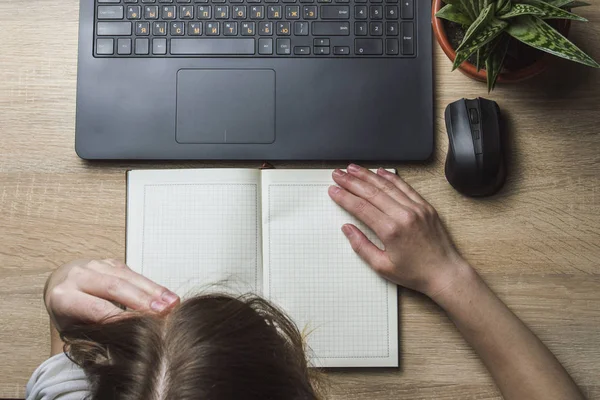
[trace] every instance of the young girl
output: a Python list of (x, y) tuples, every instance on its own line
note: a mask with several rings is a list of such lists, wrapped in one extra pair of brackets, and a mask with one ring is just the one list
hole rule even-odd
[[(48, 280), (44, 297), (52, 324), (52, 356), (35, 371), (27, 387), (27, 399), (125, 399), (129, 400), (192, 399), (317, 399), (323, 396), (316, 371), (308, 368), (302, 338), (296, 326), (277, 308), (255, 296), (204, 295), (181, 302), (175, 294), (134, 272), (117, 260), (77, 261), (57, 269)], [(481, 357), (506, 399), (583, 399), (582, 394), (568, 374), (548, 349), (490, 290), (475, 271), (457, 252), (435, 211), (416, 191), (395, 175), (381, 169), (376, 173), (351, 164), (346, 171), (336, 170), (332, 175), (337, 185), (330, 188), (329, 195), (335, 202), (369, 226), (384, 243), (384, 250), (377, 247), (356, 227), (348, 224), (341, 227), (353, 249), (378, 273), (397, 284), (424, 293), (444, 309), (460, 331)], [(127, 306), (127, 312), (116, 305)]]

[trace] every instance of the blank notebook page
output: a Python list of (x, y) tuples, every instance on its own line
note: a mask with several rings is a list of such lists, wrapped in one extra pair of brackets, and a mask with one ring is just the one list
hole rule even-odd
[(331, 171), (320, 170), (280, 171), (262, 170), (263, 244), (263, 289), (266, 297), (272, 300), (288, 312), (299, 327), (308, 333), (308, 343), (313, 353), (313, 364), (325, 367), (398, 366), (398, 324), (397, 287), (377, 275), (354, 253), (340, 228), (345, 223), (355, 223), (375, 244), (381, 244), (372, 232), (333, 202), (328, 195), (328, 187), (332, 184)]
[[(256, 170), (206, 170), (179, 170), (129, 171), (128, 179), (127, 263), (136, 271), (174, 291), (181, 296), (192, 295), (206, 289), (222, 291), (244, 292), (260, 290), (261, 282), (260, 206), (259, 198), (260, 172)], [(223, 281), (223, 286), (210, 288), (206, 286)]]

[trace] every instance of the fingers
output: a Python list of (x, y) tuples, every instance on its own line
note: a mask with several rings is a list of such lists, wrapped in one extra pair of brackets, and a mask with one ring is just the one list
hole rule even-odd
[(383, 273), (392, 269), (393, 265), (389, 258), (384, 251), (380, 249), (374, 244), (355, 226), (351, 224), (346, 224), (341, 227), (343, 232), (349, 241), (353, 250), (378, 273)]
[(356, 177), (356, 179), (369, 184), (378, 189), (397, 202), (405, 206), (410, 206), (413, 204), (413, 200), (404, 192), (392, 182), (366, 168), (364, 168), (355, 164), (350, 164), (347, 169), (349, 175)]
[[(398, 195), (399, 201), (391, 197), (388, 188), (391, 187), (395, 192), (400, 192), (393, 184), (382, 178), (377, 176), (370, 171), (364, 170), (368, 173), (357, 172), (356, 175), (350, 173), (350, 166), (349, 173), (336, 169), (332, 175), (335, 182), (341, 187), (360, 198), (367, 200), (385, 214), (390, 215), (397, 214), (401, 209), (401, 204), (412, 202), (405, 196)], [(369, 174), (376, 178), (381, 180), (380, 185), (376, 184), (372, 178), (371, 182), (364, 178)], [(385, 187), (386, 183), (389, 186)]]
[(52, 307), (62, 310), (62, 314), (69, 316), (66, 321), (58, 322), (54, 321), (58, 329), (67, 322), (78, 323), (82, 322), (89, 323), (97, 323), (122, 314), (126, 313), (109, 301), (82, 292), (74, 291), (64, 291), (59, 288), (55, 288), (55, 292), (52, 298)]
[(363, 222), (377, 234), (385, 231), (387, 222), (389, 217), (383, 213), (368, 201), (356, 196), (344, 189), (335, 186), (331, 186), (328, 191), (331, 198), (339, 205), (351, 214)]
[(160, 298), (156, 298), (139, 287), (130, 281), (114, 275), (101, 273), (89, 268), (83, 269), (73, 269), (71, 272), (73, 282), (81, 292), (106, 300), (118, 303), (137, 311), (151, 311), (157, 313), (163, 313), (171, 306)]
[(377, 174), (388, 181), (391, 182), (401, 191), (409, 198), (415, 202), (420, 204), (425, 203), (425, 200), (419, 195), (417, 191), (404, 181), (396, 174), (394, 174), (382, 168), (378, 168)]
[(132, 270), (123, 263), (117, 260), (108, 259), (101, 261), (93, 261), (88, 264), (89, 268), (101, 273), (115, 276), (128, 281), (135, 285), (156, 299), (159, 299), (171, 306), (178, 304), (180, 300), (177, 295), (166, 288), (139, 274)]

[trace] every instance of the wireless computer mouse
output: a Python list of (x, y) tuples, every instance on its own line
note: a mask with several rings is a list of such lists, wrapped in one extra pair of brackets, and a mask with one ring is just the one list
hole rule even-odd
[(481, 98), (472, 100), (462, 99), (448, 105), (445, 111), (445, 119), (447, 132), (449, 140), (449, 147), (445, 167), (445, 172), (448, 182), (459, 192), (468, 196), (488, 196), (497, 192), (502, 186), (506, 177), (505, 165), (501, 132), (501, 117), (498, 105), (493, 101)]

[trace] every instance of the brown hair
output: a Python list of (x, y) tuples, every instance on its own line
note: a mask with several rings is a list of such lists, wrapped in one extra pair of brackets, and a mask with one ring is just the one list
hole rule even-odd
[(281, 399), (300, 400), (317, 399), (316, 371), (309, 369), (304, 349), (304, 342), (296, 326), (283, 312), (259, 297), (247, 295), (235, 298), (227, 295), (215, 294), (195, 297), (185, 301), (167, 316), (136, 315), (98, 325), (80, 325), (61, 332), (70, 357), (85, 370), (91, 385), (91, 399), (131, 400), (188, 399)]

